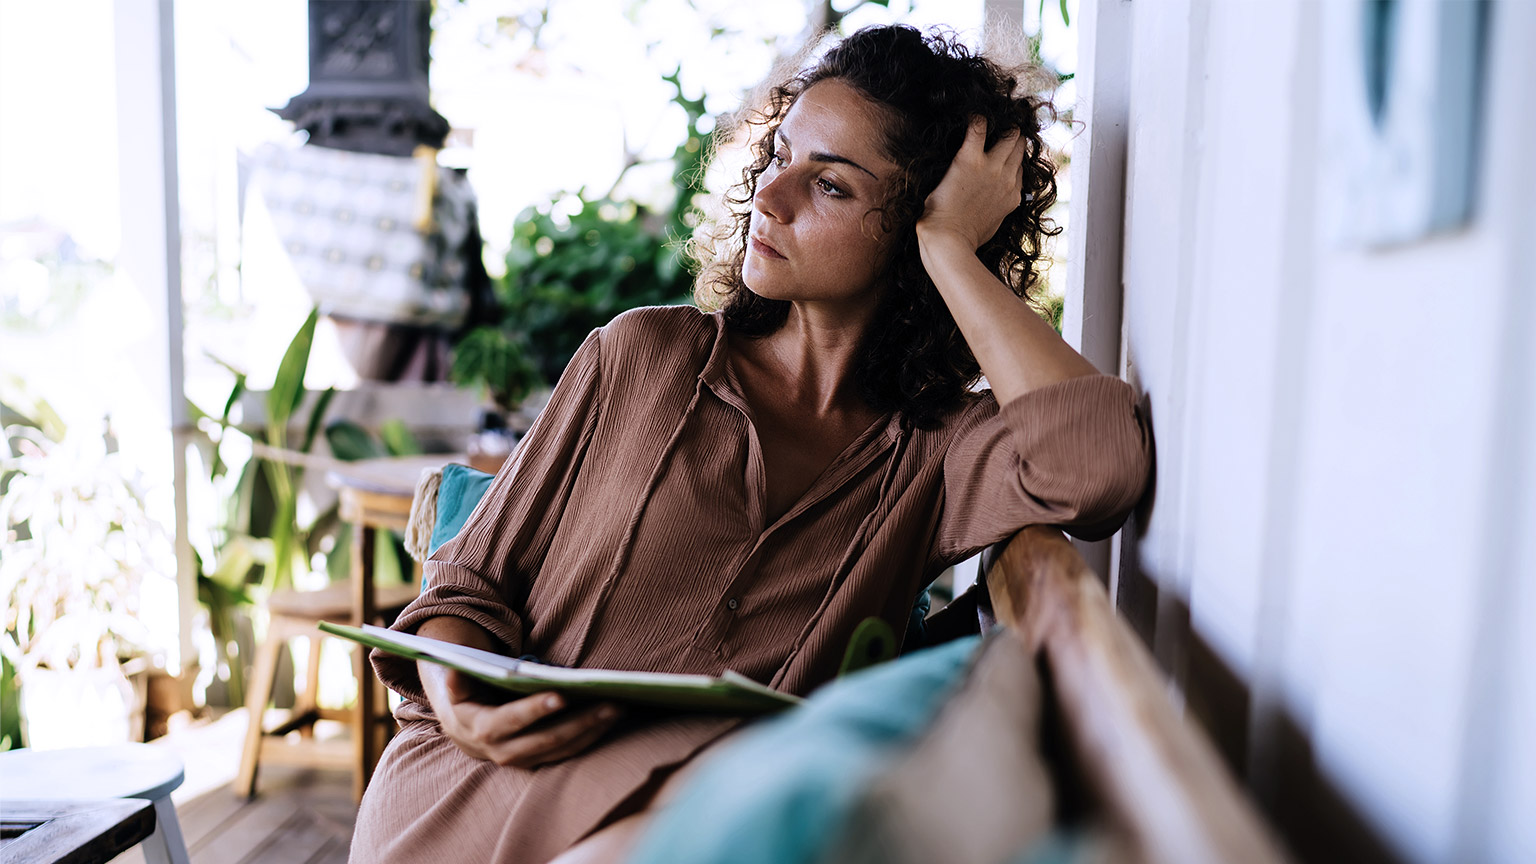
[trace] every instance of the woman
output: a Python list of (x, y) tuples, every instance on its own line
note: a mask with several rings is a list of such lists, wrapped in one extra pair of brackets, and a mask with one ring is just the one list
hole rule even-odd
[[(529, 653), (566, 665), (714, 674), (733, 669), (779, 689), (803, 695), (833, 676), (854, 626), (877, 615), (901, 632), (915, 595), (944, 568), (1032, 523), (1065, 524), (1090, 537), (1112, 532), (1142, 492), (1148, 443), (1128, 386), (1098, 374), (1020, 299), (1032, 284), (1055, 188), (1032, 99), (1014, 96), (1015, 80), (956, 44), (900, 26), (861, 30), (772, 94), (753, 162), (737, 190), (736, 248), (704, 268), (699, 292), (723, 308), (711, 315), (687, 306), (636, 310), (591, 334), (568, 368), (547, 408), (463, 531), (427, 564), (431, 587), (398, 619), (397, 628), (514, 655)], [(362, 805), (352, 851), (357, 862), (462, 854), (463, 860), (544, 862), (567, 849), (573, 859), (619, 845), (674, 771), (740, 722), (727, 717), (622, 715), (616, 705), (567, 708), (551, 693), (482, 705), (466, 681), (438, 667), (375, 654), (379, 677), (407, 698), (396, 714), (403, 727), (386, 752)], [(981, 371), (992, 392), (969, 392)]]

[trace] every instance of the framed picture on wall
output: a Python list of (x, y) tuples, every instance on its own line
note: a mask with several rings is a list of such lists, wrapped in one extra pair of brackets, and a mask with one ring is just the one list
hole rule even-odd
[(1433, 234), (1457, 229), (1472, 220), (1474, 208), (1484, 26), (1487, 13), (1485, 3), (1462, 0), (1343, 0), (1318, 5), (1324, 20), (1323, 124), (1320, 151), (1327, 163), (1321, 195), (1328, 237), (1343, 246), (1383, 247), (1414, 242)]

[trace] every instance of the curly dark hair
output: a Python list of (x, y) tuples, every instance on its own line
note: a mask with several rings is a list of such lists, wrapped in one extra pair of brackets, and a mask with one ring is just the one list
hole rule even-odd
[(1055, 114), (1047, 101), (1019, 91), (1027, 69), (1009, 70), (969, 50), (951, 34), (897, 25), (864, 28), (842, 40), (813, 65), (767, 91), (766, 106), (750, 112), (743, 121), (758, 132), (750, 150), (753, 160), (724, 199), (728, 212), (719, 225), (718, 242), (697, 245), (701, 268), (694, 295), (702, 307), (721, 309), (730, 330), (753, 338), (774, 332), (785, 322), (791, 303), (759, 297), (744, 285), (742, 274), (753, 201), (759, 178), (773, 159), (773, 134), (797, 98), (816, 82), (841, 80), (882, 108), (886, 119), (884, 149), (899, 168), (880, 214), (884, 230), (897, 233), (886, 279), (890, 285), (865, 335), (853, 370), (860, 394), (875, 410), (899, 412), (904, 424), (930, 429), (965, 401), (980, 376), (979, 365), (921, 262), (914, 226), (930, 193), (937, 187), (962, 143), (973, 116), (988, 121), (987, 148), (1014, 129), (1026, 142), (1023, 200), (978, 252), (979, 258), (1016, 294), (1033, 304), (1045, 238), (1061, 232), (1045, 215), (1056, 199), (1055, 171), (1040, 130)]

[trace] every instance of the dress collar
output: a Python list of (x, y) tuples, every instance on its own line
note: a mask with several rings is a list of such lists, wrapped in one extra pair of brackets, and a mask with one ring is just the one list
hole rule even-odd
[[(716, 330), (713, 344), (698, 377), (718, 398), (745, 411), (746, 400), (739, 386), (731, 372), (728, 360), (728, 347), (731, 336), (724, 320), (723, 312), (717, 311), (709, 314), (715, 325)], [(899, 412), (890, 412), (878, 437), (885, 442), (893, 442), (899, 438), (902, 430)]]

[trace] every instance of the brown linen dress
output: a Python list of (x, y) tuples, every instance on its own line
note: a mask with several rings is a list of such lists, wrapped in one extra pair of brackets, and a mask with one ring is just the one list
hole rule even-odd
[[(915, 595), (945, 568), (1031, 523), (1062, 524), (1085, 536), (1111, 533), (1141, 494), (1148, 468), (1149, 439), (1130, 387), (1114, 377), (1081, 377), (1036, 390), (999, 409), (989, 392), (976, 397), (935, 430), (904, 429), (896, 416), (877, 421), (840, 454), (798, 502), (772, 525), (767, 523), (763, 461), (750, 412), (726, 360), (727, 331), (721, 318), (689, 307), (659, 307), (628, 312), (588, 337), (558, 384), (550, 402), (456, 539), (444, 545), (425, 566), (429, 587), (394, 624), (407, 632), (434, 615), (456, 615), (478, 623), (505, 644), (507, 654), (532, 653), (563, 665), (718, 675), (728, 668), (790, 693), (805, 694), (834, 676), (853, 628), (875, 615), (902, 633)], [(467, 756), (439, 731), (412, 662), (376, 652), (372, 661), (382, 681), (407, 699), (395, 713), (403, 728), (387, 748), (362, 803), (352, 843), (352, 862), (447, 860), (541, 864), (629, 809), (671, 771), (742, 721), (710, 716), (630, 716), (588, 753), (534, 770), (504, 767)]]

